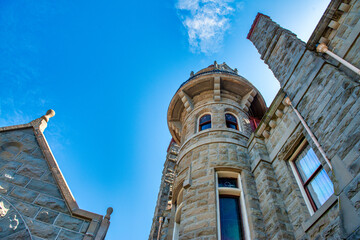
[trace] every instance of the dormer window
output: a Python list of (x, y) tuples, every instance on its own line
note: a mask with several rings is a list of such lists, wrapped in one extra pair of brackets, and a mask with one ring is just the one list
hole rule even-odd
[(199, 120), (199, 131), (200, 131), (211, 128), (211, 115), (209, 114), (205, 114), (207, 115), (203, 115)]
[(237, 119), (234, 115), (227, 113), (226, 115), (225, 113), (226, 126), (229, 128), (236, 129), (234, 130), (239, 130), (238, 126)]

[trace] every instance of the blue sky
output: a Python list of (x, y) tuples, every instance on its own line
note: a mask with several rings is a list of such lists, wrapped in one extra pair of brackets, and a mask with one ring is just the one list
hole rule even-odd
[(171, 138), (167, 127), (166, 118), (168, 104), (181, 83), (188, 79), (191, 71), (198, 71), (216, 61), (220, 63), (225, 62), (254, 84), (263, 95), (269, 106), (279, 87), (276, 80), (246, 36), (257, 13), (262, 12), (284, 27), (289, 29), (306, 42), (330, 1), (313, 1), (309, 0), (297, 1), (282, 0), (270, 1), (195, 0), (121, 1), (98, 1), (2, 0), (0, 6), (0, 126), (26, 123), (43, 115), (50, 107), (56, 111), (56, 116), (51, 119), (45, 134), (60, 167), (80, 207), (104, 215), (108, 206), (114, 207), (107, 239), (147, 239), (151, 224), (167, 147)]

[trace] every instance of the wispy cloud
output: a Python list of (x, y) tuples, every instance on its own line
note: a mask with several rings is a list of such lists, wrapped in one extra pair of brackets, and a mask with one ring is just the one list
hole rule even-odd
[(179, 11), (179, 15), (188, 33), (190, 47), (193, 52), (202, 52), (206, 54), (217, 52), (221, 48), (225, 33), (230, 28), (230, 18), (237, 8), (239, 10), (238, 4), (234, 4), (234, 0), (178, 0), (176, 7)]

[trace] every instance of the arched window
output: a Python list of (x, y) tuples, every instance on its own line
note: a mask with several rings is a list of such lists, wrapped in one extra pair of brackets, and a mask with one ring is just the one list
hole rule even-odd
[(225, 240), (230, 239), (235, 240), (250, 239), (250, 235), (249, 226), (247, 218), (244, 195), (242, 189), (240, 176), (237, 172), (219, 171), (216, 173), (217, 185), (217, 203), (218, 229), (219, 227), (218, 235), (218, 239)]
[(199, 122), (199, 131), (200, 131), (211, 128), (211, 115), (209, 114), (207, 114), (200, 117)]
[(237, 118), (233, 115), (229, 113), (226, 113), (225, 115), (226, 125), (229, 129), (230, 128), (234, 129), (239, 130), (237, 120)]

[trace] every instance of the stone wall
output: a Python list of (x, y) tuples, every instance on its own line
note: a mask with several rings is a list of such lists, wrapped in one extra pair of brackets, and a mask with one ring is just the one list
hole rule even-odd
[(0, 226), (2, 230), (0, 233), (0, 239), (12, 239), (16, 237), (23, 239), (30, 238), (30, 233), (33, 239), (83, 239), (90, 223), (89, 219), (82, 219), (71, 216), (69, 209), (54, 179), (37, 141), (35, 137), (33, 128), (24, 128), (26, 129), (0, 132), (0, 204), (2, 213), (0, 215)]
[[(317, 53), (300, 40), (292, 33), (282, 28), (265, 15), (259, 15), (251, 30), (249, 37), (280, 83), (281, 87), (290, 99), (293, 105), (299, 112), (322, 147), (327, 157), (331, 161), (332, 171), (328, 165), (327, 170), (334, 184), (336, 200), (340, 205), (334, 203), (322, 217), (316, 213), (311, 217), (300, 213), (300, 218), (293, 217), (297, 208), (303, 213), (301, 200), (292, 211), (291, 203), (286, 204), (292, 224), (301, 237), (300, 224), (310, 238), (336, 236), (347, 238), (359, 234), (360, 210), (360, 201), (359, 188), (353, 186), (359, 185), (360, 162), (360, 136), (359, 132), (360, 118), (360, 97), (359, 77), (334, 60), (325, 55)], [(328, 18), (335, 20), (339, 24), (335, 29), (331, 29), (327, 26), (323, 26), (321, 21), (315, 30), (327, 29), (329, 30), (312, 35), (319, 37), (316, 41), (326, 42), (330, 50), (344, 58), (354, 65), (360, 67), (358, 49), (360, 45), (358, 38), (360, 29), (359, 24), (359, 1), (331, 1), (329, 8), (337, 4), (335, 10), (326, 12)], [(269, 154), (278, 179), (286, 178), (288, 182), (292, 182), (291, 174), (287, 174), (287, 168), (286, 163), (276, 157), (277, 151), (276, 142), (280, 142), (278, 137), (288, 132), (288, 127), (278, 125), (278, 129), (273, 129), (266, 143), (267, 148), (274, 152)], [(310, 144), (314, 143), (306, 131), (300, 130)], [(286, 184), (279, 184), (284, 193), (294, 190), (286, 189)], [(346, 12), (342, 6), (347, 3), (349, 7)], [(298, 200), (297, 190), (293, 193)], [(318, 217), (315, 222), (310, 220)], [(352, 189), (349, 195), (347, 189)], [(291, 118), (296, 119), (292, 113)], [(323, 158), (319, 158), (325, 164)], [(313, 38), (308, 41), (315, 41)]]
[[(166, 160), (164, 164), (158, 197), (156, 205), (154, 214), (153, 221), (150, 232), (149, 239), (157, 239), (158, 235), (162, 236), (164, 239), (167, 235), (168, 231), (168, 227), (170, 219), (167, 212), (169, 203), (168, 203), (172, 198), (173, 184), (175, 172), (175, 167), (177, 159), (178, 152), (179, 146), (173, 141), (171, 141), (168, 150)], [(161, 235), (159, 232), (160, 220), (162, 225), (161, 230)]]

